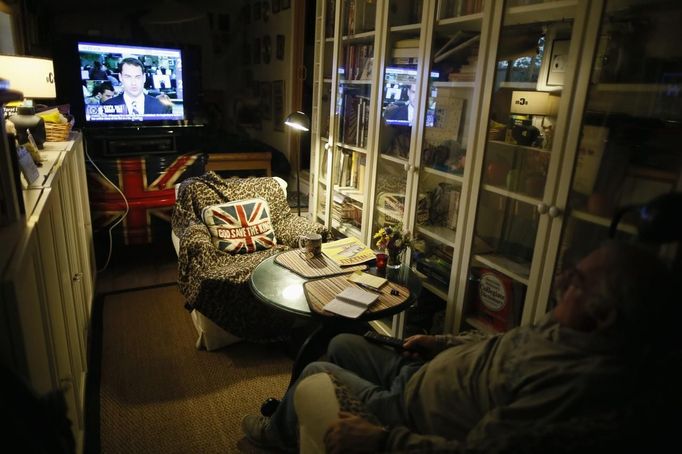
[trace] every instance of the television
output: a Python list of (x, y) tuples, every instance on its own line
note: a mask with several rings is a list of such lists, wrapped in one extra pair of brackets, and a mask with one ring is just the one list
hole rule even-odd
[[(383, 115), (386, 125), (403, 126), (411, 126), (414, 110), (411, 106), (415, 96), (418, 80), (416, 67), (394, 66), (390, 66), (385, 68), (384, 79), (383, 108)], [(439, 73), (431, 70), (430, 75), (431, 80), (437, 80), (439, 77)], [(433, 119), (433, 115), (430, 116), (427, 110), (427, 122), (429, 118)], [(432, 126), (427, 123), (427, 127)]]
[(80, 79), (85, 121), (90, 124), (131, 123), (159, 123), (185, 120), (182, 52), (178, 49), (91, 42), (78, 42), (79, 65), (78, 72)]

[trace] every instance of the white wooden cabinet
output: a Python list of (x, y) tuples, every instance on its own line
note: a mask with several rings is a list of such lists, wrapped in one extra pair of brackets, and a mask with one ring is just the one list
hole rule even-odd
[(2, 304), (2, 360), (26, 379), (36, 392), (41, 394), (57, 389), (64, 391), (78, 452), (83, 449), (85, 391), (88, 356), (88, 340), (94, 289), (95, 265), (87, 187), (85, 179), (84, 153), (81, 135), (74, 133), (70, 142), (46, 143), (42, 154), (46, 159), (37, 182), (23, 190), (26, 215), (18, 222), (2, 229), (2, 248), (9, 247), (3, 254), (0, 300)]
[[(402, 222), (419, 237), (411, 251), (411, 267), (422, 276), (425, 290), (446, 303), (444, 330), (454, 332), (472, 327), (496, 331), (535, 321), (551, 308), (554, 276), (607, 238), (609, 221), (619, 206), (643, 202), (665, 192), (680, 190), (681, 94), (682, 53), (672, 43), (680, 41), (682, 30), (678, 23), (682, 8), (678, 2), (627, 0), (326, 0), (317, 2), (311, 189), (313, 215), (342, 235), (354, 235), (370, 245), (373, 233), (384, 224)], [(404, 106), (410, 101), (417, 107), (402, 121), (388, 115), (394, 104)], [(625, 219), (618, 235), (632, 239), (637, 227)], [(401, 333), (400, 323), (385, 321), (386, 332)], [(364, 71), (366, 58), (371, 58), (372, 73)], [(355, 108), (359, 101), (369, 112)]]

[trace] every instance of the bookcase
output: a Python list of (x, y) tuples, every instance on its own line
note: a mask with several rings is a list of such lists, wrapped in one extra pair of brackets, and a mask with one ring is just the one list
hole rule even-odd
[[(668, 44), (682, 33), (671, 18), (680, 17), (682, 6), (670, 2), (627, 0), (514, 0), (502, 1), (480, 0), (329, 0), (318, 1), (314, 77), (311, 191), (313, 216), (333, 229), (337, 236), (354, 236), (369, 244), (380, 226), (402, 222), (416, 237), (407, 260), (421, 278), (426, 297), (443, 303), (442, 325), (432, 324), (431, 330), (452, 332), (473, 328), (496, 332), (535, 321), (553, 307), (553, 277), (607, 238), (610, 219), (619, 206), (644, 202), (658, 195), (681, 189), (679, 140), (681, 107), (680, 94), (681, 52)], [(401, 335), (405, 321), (399, 318), (384, 321), (376, 328)], [(620, 225), (618, 236), (633, 239), (637, 227), (626, 221)]]

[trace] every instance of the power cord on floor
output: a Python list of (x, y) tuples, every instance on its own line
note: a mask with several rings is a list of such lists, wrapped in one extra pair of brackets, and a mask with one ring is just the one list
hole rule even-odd
[(124, 202), (126, 207), (125, 212), (108, 227), (108, 251), (106, 260), (103, 267), (96, 272), (100, 273), (106, 270), (109, 264), (111, 258), (113, 247), (112, 230), (120, 224), (127, 216), (129, 212), (129, 203), (123, 192), (105, 175), (95, 163), (89, 154), (87, 149), (87, 145), (84, 140), (84, 151), (87, 158), (90, 163), (103, 178), (119, 193)]

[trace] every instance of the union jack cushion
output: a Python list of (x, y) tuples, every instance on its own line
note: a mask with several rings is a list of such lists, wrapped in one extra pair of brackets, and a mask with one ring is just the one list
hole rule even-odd
[(202, 218), (210, 232), (213, 244), (222, 251), (235, 254), (248, 253), (273, 248), (277, 243), (274, 231), (271, 223), (268, 204), (266, 200), (259, 198), (243, 200), (208, 206), (203, 209)]

